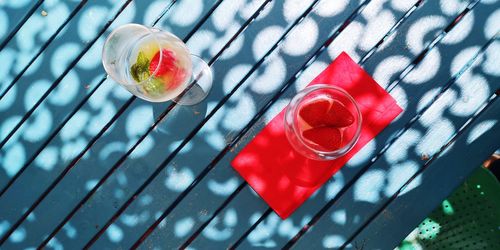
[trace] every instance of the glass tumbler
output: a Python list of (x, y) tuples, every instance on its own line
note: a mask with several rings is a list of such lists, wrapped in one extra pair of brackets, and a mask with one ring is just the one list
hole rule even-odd
[(351, 150), (359, 138), (361, 130), (362, 117), (358, 106), (355, 100), (343, 89), (329, 85), (323, 84), (317, 84), (305, 88), (295, 96), (287, 107), (285, 113), (284, 125), (286, 136), (294, 150), (304, 156), (310, 159), (323, 161), (336, 159), (344, 155)]

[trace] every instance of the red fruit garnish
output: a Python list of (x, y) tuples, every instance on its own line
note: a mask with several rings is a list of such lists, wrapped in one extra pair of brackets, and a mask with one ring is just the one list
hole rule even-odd
[(186, 75), (186, 71), (181, 68), (180, 67), (176, 73), (175, 71), (175, 76), (174, 74), (169, 82), (168, 80), (169, 84), (166, 85), (166, 90), (172, 90), (176, 88), (182, 83), (185, 81)]
[(350, 125), (354, 122), (354, 117), (350, 111), (341, 103), (335, 100), (318, 99), (310, 102), (306, 104), (300, 109), (299, 114), (306, 123), (313, 127), (327, 126), (338, 127), (346, 127)]
[(299, 114), (305, 122), (307, 122), (310, 126), (315, 127), (316, 127), (324, 125), (324, 119), (331, 103), (328, 100), (324, 99), (317, 99), (305, 104), (304, 104), (302, 108), (300, 109)]
[(162, 49), (161, 52), (161, 56), (162, 60), (161, 61), (161, 65), (159, 65), (160, 63), (160, 51), (157, 52), (151, 60), (150, 64), (149, 65), (149, 71), (150, 75), (153, 75), (157, 77), (160, 77), (168, 73), (175, 73), (177, 70), (176, 62), (177, 60), (175, 56), (175, 53), (171, 51), (166, 49)]
[(302, 135), (307, 140), (315, 144), (320, 146), (324, 150), (329, 151), (338, 150), (341, 146), (342, 139), (340, 130), (338, 128), (330, 127), (317, 127), (319, 128), (314, 128), (304, 131)]
[(333, 100), (333, 101), (327, 113), (324, 121), (325, 121), (326, 125), (336, 127), (346, 127), (350, 125), (354, 122), (354, 117), (350, 111), (341, 103), (339, 101)]

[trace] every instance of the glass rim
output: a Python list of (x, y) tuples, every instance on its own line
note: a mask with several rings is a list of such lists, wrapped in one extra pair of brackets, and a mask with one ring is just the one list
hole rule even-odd
[(328, 89), (340, 92), (343, 95), (353, 104), (356, 110), (357, 121), (357, 127), (354, 136), (347, 145), (343, 147), (336, 150), (330, 151), (324, 151), (316, 149), (308, 145), (301, 134), (295, 122), (292, 122), (292, 128), (293, 132), (297, 135), (298, 140), (309, 150), (319, 155), (330, 156), (334, 156), (339, 157), (345, 155), (357, 142), (360, 136), (362, 121), (362, 117), (361, 112), (357, 103), (353, 97), (346, 91), (342, 88), (322, 83), (318, 83), (307, 87), (297, 93), (297, 95), (290, 101), (298, 105), (289, 105), (286, 109), (293, 112), (294, 120), (298, 111), (299, 103), (301, 103), (304, 98), (313, 92), (324, 89)]

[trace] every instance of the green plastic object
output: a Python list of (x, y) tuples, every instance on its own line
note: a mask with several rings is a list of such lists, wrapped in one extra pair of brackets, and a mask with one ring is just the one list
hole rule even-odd
[(431, 249), (493, 249), (500, 250), (500, 185), (497, 179), (487, 170), (481, 167), (467, 180), (447, 199), (442, 202), (441, 206), (435, 209), (401, 244), (397, 249), (404, 250)]

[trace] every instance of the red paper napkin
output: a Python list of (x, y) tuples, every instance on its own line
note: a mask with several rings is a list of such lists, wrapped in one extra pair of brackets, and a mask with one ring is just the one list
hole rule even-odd
[(285, 219), (335, 173), (366, 144), (372, 139), (403, 111), (391, 96), (382, 88), (357, 64), (344, 52), (337, 57), (323, 72), (312, 81), (309, 85), (321, 83), (337, 86), (347, 91), (357, 102), (361, 111), (363, 120), (360, 138), (357, 143), (349, 153), (342, 157), (332, 161), (316, 161), (308, 159), (293, 150), (286, 137), (283, 124), (284, 118), (284, 109), (241, 151), (231, 163), (233, 167), (282, 219)]

